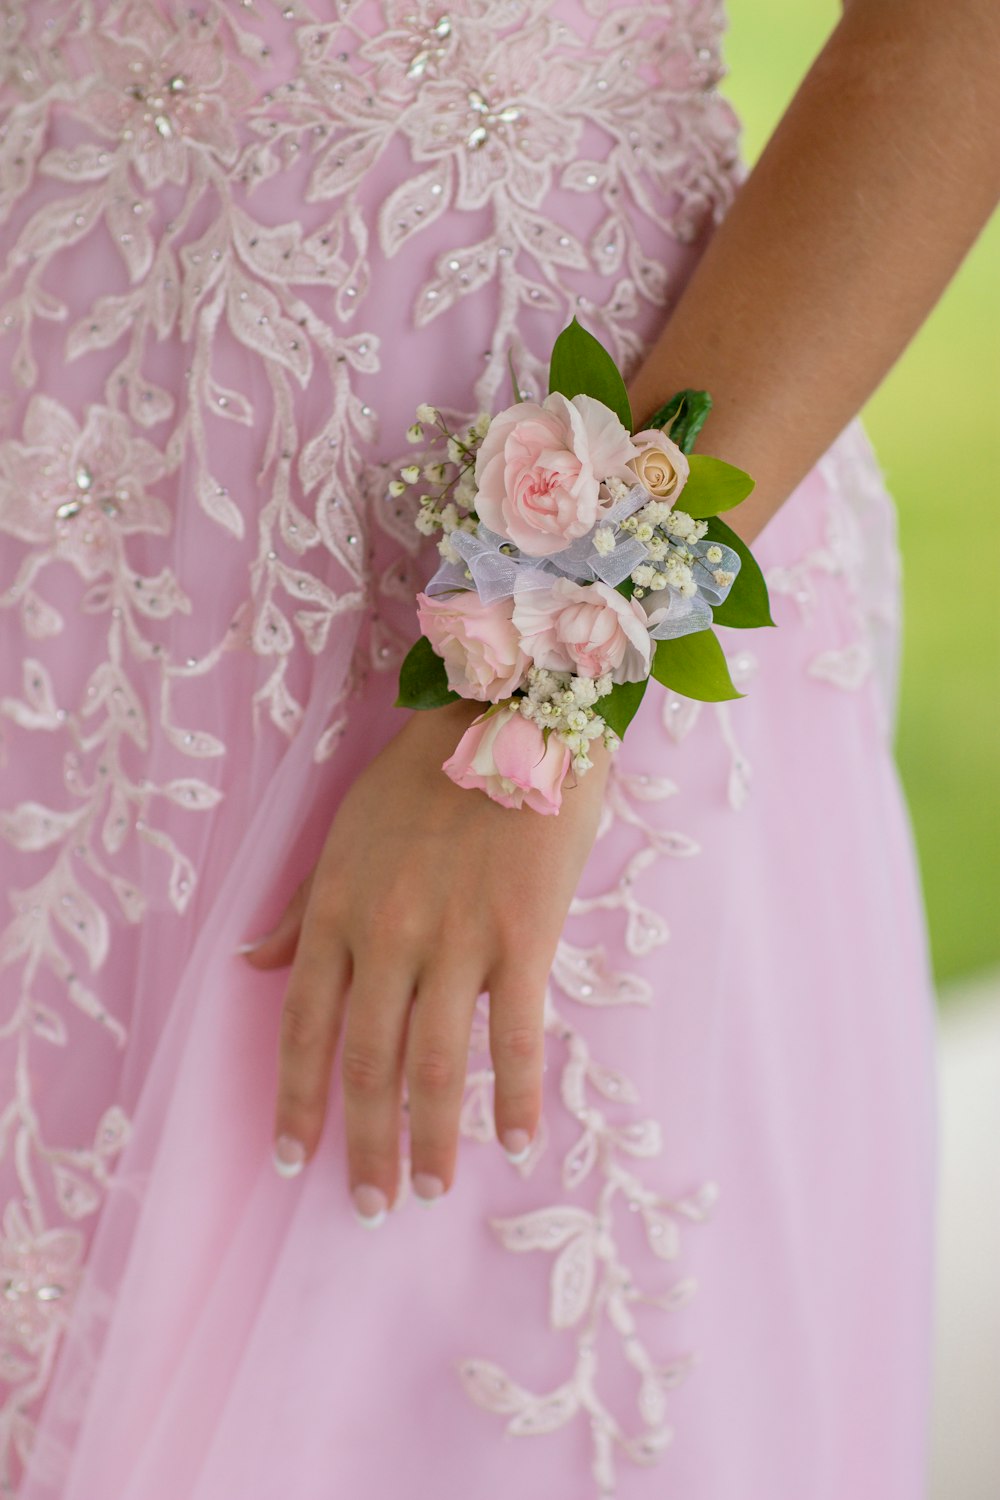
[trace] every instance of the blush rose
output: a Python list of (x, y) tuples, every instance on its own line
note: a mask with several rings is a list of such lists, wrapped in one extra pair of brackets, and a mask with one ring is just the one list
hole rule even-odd
[(476, 719), (463, 735), (452, 757), (444, 763), (444, 771), (459, 787), (480, 789), (503, 806), (510, 808), (528, 807), (544, 815), (558, 814), (561, 804), (561, 789), (571, 763), (570, 749), (552, 734), (546, 736), (538, 725), (524, 717), (516, 705), (507, 705)]
[(634, 474), (651, 496), (662, 501), (674, 502), (689, 477), (690, 467), (688, 459), (680, 447), (658, 429), (648, 429), (634, 435), (633, 443), (638, 451), (629, 463)]
[(600, 482), (614, 476), (633, 483), (635, 475), (627, 466), (636, 451), (629, 434), (617, 416), (601, 402), (582, 394), (569, 399), (555, 391), (540, 404), (524, 401), (494, 416), (476, 457), (477, 513), (487, 527), (510, 541), (530, 556), (546, 556), (561, 550), (577, 538), (586, 534), (612, 502), (600, 496)]
[(609, 673), (615, 682), (638, 681), (648, 677), (651, 659), (651, 644), (646, 616), (639, 603), (624, 596), (601, 581), (583, 585), (561, 577), (550, 588), (526, 591), (514, 597), (513, 622), (525, 650), (537, 666), (595, 679)]
[(509, 597), (485, 605), (474, 590), (431, 596), (421, 592), (417, 597), (419, 626), (444, 664), (450, 689), (465, 698), (492, 701), (509, 697), (521, 684), (530, 661), (520, 644), (518, 632), (512, 621), (513, 600)]

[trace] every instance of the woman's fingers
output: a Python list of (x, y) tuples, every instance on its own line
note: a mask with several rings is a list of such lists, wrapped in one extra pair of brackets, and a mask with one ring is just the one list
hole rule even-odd
[(507, 1155), (514, 1161), (522, 1160), (527, 1154), (541, 1115), (544, 1056), (544, 1002), (548, 973), (509, 962), (498, 969), (490, 984), (489, 1029), (490, 1047), (495, 1077), (495, 1124), (498, 1138)]
[(411, 1169), (414, 1194), (421, 1202), (433, 1203), (451, 1186), (455, 1173), (460, 1117), (464, 1095), (472, 1019), (480, 987), (480, 971), (438, 967), (421, 980), (409, 1020), (405, 1064), (408, 1094)]
[(283, 1006), (279, 1039), (278, 1082), (275, 1127), (275, 1165), (285, 1175), (294, 1175), (309, 1158), (319, 1141), (328, 1102), (332, 1070), (350, 976), (350, 956), (334, 925), (333, 912), (327, 901), (320, 910), (315, 898), (306, 909)]
[(310, 896), (315, 872), (314, 868), (297, 887), (277, 923), (268, 934), (254, 942), (241, 945), (236, 951), (244, 956), (253, 966), (266, 969), (288, 965), (292, 962), (295, 954), (303, 918)]
[(397, 1194), (399, 1175), (402, 1069), (407, 1019), (413, 989), (412, 970), (401, 963), (399, 954), (390, 945), (378, 953), (369, 948), (355, 955), (341, 1061), (350, 1188), (359, 1220), (370, 1228), (381, 1223)]

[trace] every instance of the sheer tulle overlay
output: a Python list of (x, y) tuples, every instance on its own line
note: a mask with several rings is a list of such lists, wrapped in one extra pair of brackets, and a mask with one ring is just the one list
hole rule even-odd
[(459, 418), (509, 402), (508, 351), (527, 391), (541, 392), (552, 338), (575, 313), (630, 371), (653, 338), (742, 181), (738, 120), (717, 91), (724, 16), (714, 0), (639, 5), (603, 0), (363, 0), (194, 0), (193, 6), (6, 0), (0, 103), (0, 355), (5, 373), (0, 421), (0, 832), (3, 848), (0, 1409), (1, 1492), (27, 1500), (301, 1500), (418, 1493), (451, 1499), (912, 1500), (921, 1493), (927, 1404), (934, 1146), (933, 1015), (913, 854), (889, 746), (897, 634), (894, 510), (862, 427), (848, 426), (759, 541), (779, 629), (722, 636), (745, 699), (713, 708), (650, 691), (615, 765), (603, 826), (567, 922), (547, 1001), (544, 1121), (527, 1161), (511, 1166), (495, 1142), (483, 996), (469, 1061), (457, 1183), (442, 1205), (424, 1213), (407, 1189), (377, 1233), (358, 1225), (349, 1202), (338, 1076), (318, 1158), (291, 1182), (270, 1163), (277, 1037), (287, 970), (255, 974), (233, 949), (270, 926), (317, 854), (343, 789), (398, 726), (393, 681), (434, 556), (387, 488), (417, 401), (432, 400)]

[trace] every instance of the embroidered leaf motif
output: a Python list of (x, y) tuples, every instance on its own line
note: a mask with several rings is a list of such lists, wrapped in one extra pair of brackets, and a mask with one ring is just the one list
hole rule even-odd
[(106, 1110), (99, 1121), (94, 1139), (94, 1149), (100, 1155), (111, 1156), (117, 1154), (127, 1142), (131, 1134), (131, 1124), (121, 1106), (113, 1105)]
[(596, 1161), (597, 1151), (597, 1139), (595, 1131), (588, 1127), (565, 1155), (562, 1171), (563, 1186), (569, 1191), (578, 1187), (590, 1173)]
[(45, 639), (58, 634), (63, 630), (65, 623), (63, 616), (56, 608), (29, 588), (25, 593), (22, 603), (21, 618), (24, 628), (29, 637), (36, 639)]
[(576, 1413), (579, 1408), (579, 1398), (571, 1386), (565, 1385), (542, 1399), (532, 1398), (531, 1403), (508, 1423), (507, 1430), (512, 1435), (538, 1434), (551, 1432), (566, 1424)]
[(646, 1157), (657, 1155), (662, 1149), (662, 1128), (659, 1121), (654, 1119), (646, 1119), (614, 1130), (613, 1135), (616, 1142), (622, 1149), (635, 1156)]
[(504, 1247), (517, 1252), (539, 1249), (550, 1250), (558, 1249), (574, 1236), (591, 1231), (594, 1226), (593, 1216), (585, 1210), (567, 1206), (535, 1210), (521, 1216), (503, 1219), (491, 1218), (489, 1222), (497, 1233)]
[(42, 850), (60, 841), (80, 822), (83, 811), (60, 812), (35, 802), (29, 801), (18, 805), (9, 812), (0, 812), (0, 835), (17, 848), (27, 851)]
[(872, 662), (870, 649), (866, 643), (858, 642), (844, 648), (819, 653), (808, 666), (809, 675), (828, 682), (841, 689), (852, 691), (860, 687), (870, 674)]
[(166, 725), (165, 730), (167, 739), (178, 749), (189, 756), (205, 758), (219, 756), (225, 754), (226, 748), (224, 742), (217, 737), (205, 731), (184, 729), (174, 725)]
[(679, 1249), (679, 1232), (675, 1221), (667, 1214), (655, 1208), (643, 1207), (642, 1214), (650, 1247), (657, 1256), (665, 1260), (674, 1260)]
[(201, 508), (227, 531), (237, 538), (242, 538), (245, 531), (245, 524), (243, 514), (230, 495), (227, 488), (219, 483), (214, 476), (201, 469), (196, 480), (196, 492)]
[(667, 1408), (666, 1395), (661, 1384), (655, 1375), (647, 1375), (641, 1383), (639, 1397), (639, 1410), (642, 1420), (651, 1427), (657, 1427), (664, 1421)]
[(448, 251), (439, 256), (435, 263), (435, 274), (422, 288), (417, 298), (415, 320), (417, 326), (422, 327), (440, 314), (451, 308), (459, 300), (477, 291), (495, 276), (498, 262), (496, 245), (489, 240), (477, 244)]
[(66, 359), (69, 363), (85, 352), (109, 347), (119, 340), (131, 328), (141, 300), (136, 296), (105, 296), (98, 299), (91, 310), (71, 331), (66, 340)]
[(101, 1196), (94, 1184), (69, 1168), (57, 1163), (53, 1165), (52, 1172), (56, 1193), (60, 1206), (70, 1218), (77, 1219), (94, 1212), (101, 1202)]
[(235, 336), (248, 348), (257, 351), (266, 360), (276, 362), (289, 369), (303, 387), (308, 383), (312, 369), (311, 347), (298, 325), (284, 314), (277, 296), (260, 282), (247, 278), (239, 271), (232, 271), (227, 282), (227, 313), (229, 325)]
[[(635, 1004), (647, 1005), (651, 1003), (652, 993), (648, 982), (638, 976), (627, 974), (611, 974), (607, 968), (605, 951), (601, 948), (579, 949), (562, 939), (558, 945), (552, 971), (553, 977), (561, 989), (572, 998), (586, 1005), (612, 1005)], [(571, 911), (579, 911), (575, 900)]]
[(626, 930), (626, 943), (628, 950), (641, 958), (669, 941), (670, 931), (668, 923), (660, 913), (635, 902), (629, 909)]
[(31, 1021), (33, 1033), (54, 1045), (65, 1046), (67, 1039), (65, 1023), (60, 1015), (38, 1001), (32, 1001), (31, 1006)]
[(109, 927), (106, 914), (82, 887), (66, 879), (60, 884), (58, 896), (51, 908), (56, 920), (85, 951), (92, 970), (97, 970), (103, 963), (108, 951), (109, 939)]
[(172, 780), (162, 787), (162, 793), (178, 805), (187, 808), (200, 810), (214, 806), (221, 800), (223, 793), (218, 789), (196, 778), (189, 777)]
[(592, 1233), (575, 1236), (559, 1255), (552, 1269), (550, 1315), (552, 1326), (557, 1329), (572, 1327), (582, 1316), (589, 1304), (593, 1291), (595, 1267), (594, 1240)]
[(531, 1403), (533, 1399), (528, 1391), (511, 1380), (496, 1364), (480, 1359), (469, 1359), (462, 1362), (459, 1367), (459, 1374), (466, 1391), (481, 1407), (500, 1414), (507, 1414), (521, 1411)]
[(638, 1103), (639, 1095), (637, 1088), (623, 1073), (591, 1060), (587, 1066), (587, 1076), (595, 1088), (606, 1097), (624, 1104)]
[(450, 204), (451, 190), (451, 163), (447, 158), (428, 170), (406, 179), (384, 200), (378, 217), (378, 232), (386, 257), (391, 259), (411, 235), (432, 224)]

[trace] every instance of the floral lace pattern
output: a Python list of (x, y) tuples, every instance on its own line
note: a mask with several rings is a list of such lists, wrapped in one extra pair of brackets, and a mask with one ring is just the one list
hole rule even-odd
[[(10, 1155), (17, 1193), (3, 1206), (0, 1479), (12, 1494), (67, 1317), (93, 1217), (130, 1122), (111, 1099), (90, 1146), (50, 1141), (30, 1081), (33, 1048), (68, 1046), (65, 1015), (77, 1013), (125, 1050), (129, 1026), (100, 987), (115, 920), (134, 927), (152, 907), (184, 915), (199, 884), (195, 859), (158, 816), (165, 802), (211, 818), (225, 792), (214, 773), (227, 745), (184, 714), (184, 688), (249, 655), (258, 671), (244, 732), (291, 740), (301, 728), (309, 669), (340, 635), (356, 642), (352, 662), (311, 753), (330, 758), (345, 729), (345, 705), (371, 671), (392, 670), (406, 641), (393, 620), (424, 577), (407, 519), (385, 496), (398, 455), (379, 446), (384, 414), (369, 394), (385, 364), (377, 295), (391, 276), (410, 275), (409, 324), (431, 341), (450, 308), (486, 306), (490, 326), (465, 413), (502, 404), (510, 350), (526, 391), (540, 387), (553, 332), (579, 310), (625, 368), (638, 357), (673, 291), (660, 258), (644, 250), (644, 233), (690, 248), (725, 213), (740, 179), (737, 119), (719, 94), (720, 0), (676, 0), (658, 7), (580, 0), (570, 25), (544, 0), (466, 0), (448, 10), (424, 0), (338, 0), (335, 6), (244, 0), (201, 0), (173, 18), (150, 0), (6, 0), (0, 16), (0, 339), (15, 385), (0, 411), (0, 526), (13, 567), (0, 582), (0, 623), (27, 648), (0, 703), (3, 763), (13, 763), (40, 733), (63, 745), (63, 793), (0, 804), (0, 837), (40, 876), (10, 893), (14, 913), (0, 916), (4, 1065), (15, 1086), (0, 1118), (0, 1158)], [(679, 1305), (691, 1285), (641, 1290), (616, 1245), (613, 1216), (623, 1200), (642, 1219), (654, 1270), (675, 1256), (678, 1224), (707, 1215), (712, 1185), (671, 1196), (640, 1175), (662, 1151), (657, 1122), (642, 1116), (632, 1082), (591, 1055), (584, 1030), (587, 1007), (649, 1004), (645, 980), (609, 970), (604, 952), (562, 943), (552, 978), (582, 1023), (549, 998), (546, 1028), (565, 1048), (560, 1094), (580, 1133), (561, 1170), (568, 1201), (494, 1225), (508, 1249), (552, 1251), (551, 1327), (576, 1337), (575, 1366), (559, 1388), (536, 1397), (485, 1358), (465, 1361), (460, 1374), (470, 1395), (521, 1433), (542, 1433), (584, 1413), (590, 1420), (598, 1492), (613, 1494), (616, 1451), (648, 1464), (669, 1439), (665, 1397), (685, 1363), (657, 1364), (638, 1337), (632, 1304)], [(628, 829), (636, 845), (620, 881), (572, 909), (620, 912), (628, 952), (645, 956), (669, 937), (662, 915), (638, 902), (633, 881), (656, 860), (696, 855), (696, 845), (641, 813), (676, 790), (665, 779), (615, 773), (604, 820)], [(221, 629), (200, 621), (197, 588), (174, 564), (181, 492), (186, 513), (238, 590)], [(606, 1316), (638, 1375), (640, 1432), (625, 1434), (597, 1394), (595, 1332)], [(103, 643), (70, 693), (48, 659), (80, 611)], [(223, 441), (264, 433), (253, 501), (218, 467)], [(54, 338), (64, 364), (86, 368), (93, 397), (74, 412), (43, 389)], [(462, 1133), (492, 1140), (489, 1070), (470, 1064)], [(723, 707), (714, 715), (731, 756), (730, 803), (742, 805), (750, 774)], [(809, 570), (855, 566), (841, 545), (771, 582), (807, 597)], [(847, 687), (867, 670), (860, 644), (854, 657), (816, 659), (814, 671)], [(71, 257), (101, 245), (105, 278), (90, 286), (66, 276)], [(668, 698), (663, 723), (676, 740), (695, 728), (699, 706)], [(296, 218), (268, 218), (268, 185), (297, 181)], [(635, 1109), (630, 1124), (612, 1124), (601, 1098)], [(393, 167), (393, 186), (373, 197), (374, 165)], [(547, 1145), (544, 1126), (521, 1173), (531, 1175)], [(74, 596), (48, 585), (68, 572), (80, 583)], [(746, 679), (756, 663), (743, 651), (732, 665)]]

